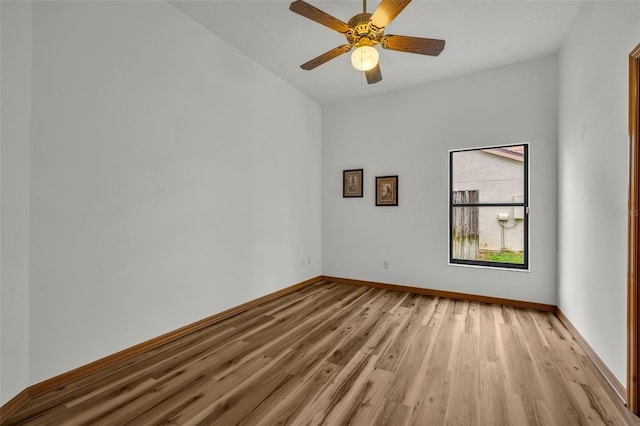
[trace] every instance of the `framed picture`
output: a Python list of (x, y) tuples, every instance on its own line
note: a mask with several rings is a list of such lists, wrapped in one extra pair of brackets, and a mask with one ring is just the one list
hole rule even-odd
[(376, 206), (398, 206), (398, 175), (394, 176), (386, 176), (376, 177)]
[(343, 170), (343, 198), (356, 197), (363, 197), (363, 169), (354, 169), (350, 170)]

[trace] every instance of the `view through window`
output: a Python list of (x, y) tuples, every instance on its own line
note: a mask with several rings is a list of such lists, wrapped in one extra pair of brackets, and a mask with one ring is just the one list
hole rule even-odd
[(509, 268), (514, 269), (528, 269), (528, 144), (521, 144), (450, 151), (450, 252), (449, 259), (451, 264), (460, 264)]

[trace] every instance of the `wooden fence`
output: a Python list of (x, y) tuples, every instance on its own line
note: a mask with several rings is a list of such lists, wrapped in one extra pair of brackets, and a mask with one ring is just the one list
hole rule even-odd
[[(479, 207), (453, 207), (452, 215), (453, 239), (453, 258), (457, 259), (478, 260), (480, 255), (479, 248)], [(465, 191), (452, 191), (452, 198), (453, 204), (471, 204), (479, 202), (479, 190), (467, 190)]]

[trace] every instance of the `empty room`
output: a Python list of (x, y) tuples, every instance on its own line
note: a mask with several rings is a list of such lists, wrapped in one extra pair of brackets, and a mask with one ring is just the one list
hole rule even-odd
[(422, 0), (330, 1), (0, 0), (0, 285), (0, 425), (9, 425), (601, 425), (640, 425), (638, 371), (640, 227), (640, 1), (450, 1)]

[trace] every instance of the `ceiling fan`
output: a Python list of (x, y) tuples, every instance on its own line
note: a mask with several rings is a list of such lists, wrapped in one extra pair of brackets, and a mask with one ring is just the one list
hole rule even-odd
[(380, 56), (374, 46), (380, 44), (384, 49), (434, 56), (438, 56), (444, 48), (445, 40), (384, 34), (385, 27), (409, 4), (411, 0), (383, 0), (373, 14), (366, 12), (366, 0), (363, 0), (363, 12), (354, 16), (346, 23), (302, 0), (296, 0), (291, 3), (289, 9), (293, 12), (312, 20), (345, 35), (348, 43), (339, 46), (301, 65), (303, 70), (311, 70), (353, 49), (351, 58), (354, 68), (365, 72), (368, 84), (373, 84), (383, 80), (378, 60)]

